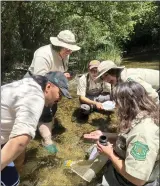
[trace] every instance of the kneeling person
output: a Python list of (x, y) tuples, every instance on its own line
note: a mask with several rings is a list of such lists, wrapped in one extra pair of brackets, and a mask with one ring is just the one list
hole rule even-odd
[(86, 115), (89, 115), (92, 111), (97, 110), (103, 110), (102, 103), (108, 100), (110, 100), (110, 96), (111, 86), (107, 83), (103, 82), (101, 83), (97, 83), (95, 82), (95, 78), (96, 78), (98, 73), (97, 70), (98, 67), (100, 63), (98, 60), (93, 60), (89, 63), (88, 68), (88, 73), (83, 75), (84, 76), (80, 77), (79, 82), (77, 88), (77, 94), (79, 97), (80, 102), (81, 104), (80, 109), (81, 107), (81, 112)]
[(13, 162), (25, 149), (28, 144), (32, 138), (34, 138), (37, 127), (44, 105), (50, 107), (54, 104), (61, 100), (62, 95), (66, 96), (67, 98), (71, 98), (68, 91), (67, 79), (62, 72), (55, 72), (48, 72), (45, 77), (38, 75), (32, 75), (31, 77), (27, 78), (5, 85), (1, 87), (1, 185), (5, 185), (9, 186), (13, 185), (15, 186), (19, 184), (19, 177), (16, 169)]

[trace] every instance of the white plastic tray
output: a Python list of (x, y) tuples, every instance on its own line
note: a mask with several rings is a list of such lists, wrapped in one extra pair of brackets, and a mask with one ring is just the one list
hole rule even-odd
[(102, 104), (102, 105), (104, 109), (104, 110), (111, 111), (115, 109), (115, 102), (113, 101), (107, 101), (103, 103)]

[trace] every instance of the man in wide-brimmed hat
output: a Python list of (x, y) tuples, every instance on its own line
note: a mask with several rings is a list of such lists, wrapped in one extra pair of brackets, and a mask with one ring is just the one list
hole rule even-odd
[[(59, 71), (63, 72), (65, 76), (69, 79), (71, 78), (71, 75), (67, 72), (68, 68), (68, 63), (70, 54), (73, 52), (80, 50), (80, 47), (76, 45), (75, 35), (69, 30), (63, 30), (55, 37), (50, 37), (50, 40), (51, 44), (43, 46), (36, 50), (31, 64), (29, 68), (29, 71), (34, 74), (39, 75), (44, 75), (50, 71)], [(54, 153), (54, 149), (53, 142), (51, 138), (52, 124), (52, 119), (54, 116), (57, 110), (57, 104), (53, 104), (55, 105), (51, 108), (45, 106), (41, 117), (39, 123), (39, 130), (41, 135), (43, 139), (43, 144), (46, 149), (49, 153)], [(27, 73), (25, 77), (29, 74)]]
[(121, 82), (130, 81), (134, 81), (140, 83), (146, 90), (150, 97), (152, 97), (158, 104), (159, 100), (159, 97), (157, 91), (159, 87), (159, 71), (157, 70), (148, 69), (140, 68), (125, 68), (125, 66), (117, 66), (114, 62), (110, 60), (106, 60), (106, 61), (101, 62), (99, 66), (98, 67), (98, 74), (99, 74), (96, 79), (96, 81), (104, 81), (109, 83), (113, 86)]

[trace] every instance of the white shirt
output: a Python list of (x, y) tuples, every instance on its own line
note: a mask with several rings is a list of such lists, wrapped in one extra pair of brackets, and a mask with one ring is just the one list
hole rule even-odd
[(41, 47), (35, 51), (33, 59), (30, 68), (29, 66), (29, 70), (34, 74), (39, 75), (44, 75), (50, 71), (59, 71), (64, 72), (68, 70), (68, 66), (69, 56), (68, 56), (62, 61), (61, 57), (59, 56), (57, 52), (52, 49), (52, 45), (50, 44), (48, 45), (44, 45), (46, 46)]
[(160, 87), (159, 82), (159, 75), (160, 77), (159, 73), (160, 73), (158, 70), (149, 69), (141, 68), (130, 68), (126, 69), (126, 68), (122, 71), (121, 76), (122, 80), (125, 81), (129, 78), (131, 77), (131, 78), (133, 77), (138, 78), (146, 82), (151, 85), (154, 89), (158, 89)]
[(1, 144), (2, 144), (6, 143), (9, 139), (19, 135), (27, 134), (34, 138), (37, 125), (43, 109), (44, 105), (44, 94), (40, 86), (31, 78), (24, 78), (24, 79), (8, 84), (5, 85), (1, 87)]
[(157, 104), (158, 102), (159, 104), (159, 97), (157, 92), (155, 91), (160, 87), (159, 82), (159, 71), (157, 70), (148, 69), (140, 68), (132, 68), (126, 69), (126, 68), (122, 71), (121, 76), (122, 81), (133, 81), (137, 82), (143, 86), (147, 92), (149, 96), (155, 100)]

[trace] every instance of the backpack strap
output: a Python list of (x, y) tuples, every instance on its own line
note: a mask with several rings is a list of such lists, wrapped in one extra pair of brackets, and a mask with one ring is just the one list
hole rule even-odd
[[(89, 83), (90, 85), (89, 80), (89, 73), (87, 73), (86, 80), (86, 93), (87, 95), (87, 91), (89, 90)], [(101, 93), (103, 90), (103, 82), (102, 80), (101, 85), (102, 90)]]
[(89, 90), (89, 73), (87, 73), (86, 80), (86, 93), (87, 95), (87, 91)]

